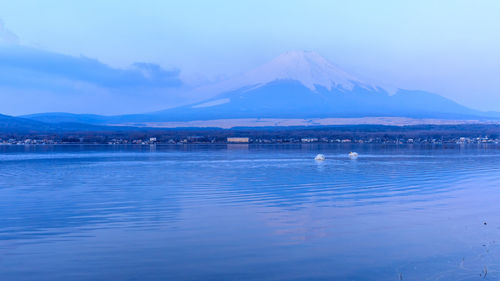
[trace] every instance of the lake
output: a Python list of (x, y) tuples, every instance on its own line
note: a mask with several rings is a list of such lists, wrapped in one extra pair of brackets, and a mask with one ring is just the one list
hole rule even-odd
[[(214, 145), (130, 146), (0, 146), (0, 280), (475, 280), (500, 279), (500, 146), (496, 145), (310, 145)], [(357, 151), (360, 157), (353, 161), (346, 156), (351, 151)], [(327, 160), (320, 162), (313, 160), (317, 153), (325, 154)]]

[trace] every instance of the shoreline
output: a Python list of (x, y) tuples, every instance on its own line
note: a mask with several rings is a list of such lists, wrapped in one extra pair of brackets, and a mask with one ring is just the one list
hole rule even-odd
[(199, 145), (210, 146), (224, 145), (229, 146), (267, 146), (271, 145), (284, 146), (295, 145), (293, 146), (303, 145), (307, 146), (320, 145), (332, 145), (353, 146), (351, 145), (359, 146), (380, 145), (411, 146), (434, 145), (452, 145), (456, 146), (473, 145), (500, 145), (500, 141), (496, 141), (492, 142), (470, 142), (466, 143), (454, 142), (430, 142), (408, 143), (381, 142), (361, 143), (339, 143), (317, 142), (310, 143), (290, 142), (282, 143), (284, 142), (266, 143), (226, 143), (222, 142), (210, 143), (167, 143), (145, 144), (119, 143), (42, 143), (0, 143), (0, 147), (5, 146), (79, 146), (141, 146), (145, 147), (156, 146), (195, 146)]

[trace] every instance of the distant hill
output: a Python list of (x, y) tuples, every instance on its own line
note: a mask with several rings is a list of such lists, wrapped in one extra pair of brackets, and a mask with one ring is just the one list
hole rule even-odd
[(128, 132), (141, 130), (141, 128), (118, 126), (97, 125), (72, 122), (53, 122), (51, 123), (34, 120), (26, 118), (14, 117), (0, 114), (0, 133), (13, 133), (34, 134), (57, 133), (82, 132), (113, 132), (126, 131)]
[(37, 132), (45, 130), (49, 130), (51, 126), (42, 122), (37, 121), (28, 119), (9, 116), (0, 114), (0, 132)]
[(94, 124), (105, 124), (109, 122), (109, 118), (105, 116), (96, 115), (92, 114), (76, 114), (60, 112), (53, 112), (49, 113), (45, 113), (25, 115), (19, 117), (34, 120), (46, 123), (73, 123)]

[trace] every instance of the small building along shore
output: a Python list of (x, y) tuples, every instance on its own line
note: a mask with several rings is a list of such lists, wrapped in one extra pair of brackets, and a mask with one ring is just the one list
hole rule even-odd
[(230, 143), (249, 143), (250, 141), (249, 137), (227, 137), (227, 142)]

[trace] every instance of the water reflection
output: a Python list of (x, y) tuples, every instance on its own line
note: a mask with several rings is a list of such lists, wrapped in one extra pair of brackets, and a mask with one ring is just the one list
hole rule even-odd
[[(500, 220), (498, 207), (500, 175), (498, 165), (500, 154), (497, 146), (427, 146), (317, 145), (253, 145), (89, 146), (0, 146), (0, 252), (0, 278), (8, 280), (69, 280), (98, 280), (121, 279), (162, 280), (166, 279), (189, 280), (201, 279), (234, 280), (310, 280), (314, 279), (371, 280), (471, 280), (487, 273), (487, 278), (497, 278), (499, 255), (497, 248)], [(354, 162), (346, 154), (352, 150), (359, 152), (361, 156)], [(317, 153), (326, 154), (326, 161), (313, 161)], [(23, 261), (23, 268), (15, 266)]]

